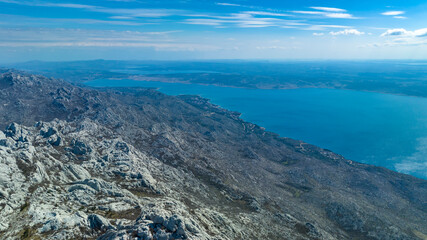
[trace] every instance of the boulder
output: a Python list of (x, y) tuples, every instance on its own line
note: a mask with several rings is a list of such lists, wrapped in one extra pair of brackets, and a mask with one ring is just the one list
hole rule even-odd
[(88, 216), (88, 222), (91, 229), (98, 231), (106, 231), (114, 228), (110, 223), (108, 220), (103, 217), (96, 214), (92, 214)]
[(92, 152), (92, 151), (91, 147), (82, 141), (75, 139), (73, 139), (71, 143), (71, 152), (77, 155), (84, 155)]

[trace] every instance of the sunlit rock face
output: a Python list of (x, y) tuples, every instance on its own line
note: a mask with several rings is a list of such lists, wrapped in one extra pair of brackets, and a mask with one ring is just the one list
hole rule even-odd
[(202, 98), (193, 96), (170, 97), (150, 89), (111, 89), (101, 90), (81, 88), (61, 81), (17, 72), (6, 71), (0, 77), (0, 117), (1, 121), (0, 144), (0, 239), (327, 239), (422, 239), (427, 228), (425, 201), (427, 194), (427, 181), (383, 169), (353, 162), (331, 152), (296, 140), (281, 138), (239, 118), (239, 113), (226, 111)]
[[(179, 196), (179, 188), (197, 181), (193, 179), (183, 179), (186, 174), (140, 152), (122, 140), (119, 136), (89, 120), (86, 119), (80, 122), (69, 123), (64, 121), (40, 122), (33, 127), (26, 127), (16, 124), (11, 124), (6, 131), (0, 133), (1, 179), (2, 185), (0, 189), (3, 221), (0, 228), (8, 238), (22, 234), (22, 230), (28, 229), (43, 236), (48, 236), (61, 238), (104, 235), (102, 238), (113, 239), (119, 236), (137, 235), (145, 239), (157, 239), (161, 237), (168, 239), (180, 239), (192, 237), (196, 239), (206, 239), (210, 237), (190, 215), (188, 207), (173, 198), (175, 192)], [(164, 181), (157, 181), (152, 175), (161, 176)], [(173, 206), (170, 211), (162, 208), (168, 205)], [(168, 182), (172, 183), (176, 186), (169, 186)]]

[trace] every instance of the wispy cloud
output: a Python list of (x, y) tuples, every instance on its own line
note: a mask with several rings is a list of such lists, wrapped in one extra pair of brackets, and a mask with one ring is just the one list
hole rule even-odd
[(226, 21), (215, 19), (200, 19), (194, 18), (196, 19), (187, 19), (183, 22), (181, 22), (185, 24), (200, 25), (215, 26), (219, 26), (226, 22), (228, 21)]
[(290, 15), (271, 12), (247, 11), (239, 13), (234, 13), (227, 15), (220, 16), (214, 15), (207, 15), (202, 18), (195, 18), (185, 19), (182, 23), (186, 24), (201, 25), (206, 25), (218, 27), (228, 27), (251, 28), (274, 27), (296, 26), (299, 25), (306, 25), (299, 20), (294, 20), (284, 19), (280, 17), (287, 17)]
[(329, 18), (333, 18), (350, 19), (357, 19), (357, 17), (355, 17), (351, 14), (345, 13), (327, 13), (323, 15)]
[(293, 13), (307, 15), (315, 15), (328, 18), (345, 19), (358, 19), (358, 18), (349, 13), (345, 13), (348, 11), (344, 9), (335, 8), (323, 7), (310, 7), (313, 9), (318, 10), (320, 11), (290, 11)]
[(171, 40), (169, 35), (175, 32), (151, 32), (129, 31), (99, 30), (69, 29), (56, 28), (52, 29), (48, 28), (16, 28), (10, 29), (4, 28), (0, 28), (0, 42), (10, 41), (23, 42), (27, 41), (36, 42), (50, 42), (73, 41), (87, 41), (101, 38), (106, 39), (107, 38), (112, 41), (154, 41), (162, 42)]
[(57, 3), (37, 1), (38, 2), (26, 1), (4, 0), (0, 0), (0, 2), (7, 3), (29, 6), (40, 7), (51, 7), (64, 8), (81, 9), (93, 12), (98, 12), (111, 14), (116, 15), (123, 18), (128, 17), (138, 17), (157, 18), (183, 14), (187, 11), (182, 10), (172, 9), (160, 9), (138, 8), (109, 8), (101, 6), (89, 5), (69, 3)]
[(6, 0), (0, 0), (1, 3), (6, 3), (22, 5), (30, 6), (45, 7), (55, 7), (66, 8), (85, 9), (92, 9), (97, 8), (96, 6), (80, 4), (66, 3), (53, 3), (49, 2), (31, 1), (24, 1)]
[(84, 24), (93, 24), (112, 25), (131, 26), (138, 26), (145, 25), (148, 23), (144, 23), (125, 21), (121, 21), (111, 20), (113, 21), (94, 19), (79, 19), (69, 18), (67, 19), (49, 19), (50, 21), (67, 22), (72, 22)]
[(218, 47), (210, 45), (193, 42), (185, 42), (172, 38), (170, 35), (178, 31), (158, 32), (120, 31), (104, 30), (61, 29), (35, 29), (31, 28), (21, 29), (4, 29), (0, 28), (0, 47), (39, 47), (43, 48), (52, 47), (128, 47), (153, 48), (157, 50), (178, 51), (211, 50), (219, 49)]
[(274, 22), (269, 19), (247, 18), (243, 18), (241, 19), (231, 19), (227, 20), (221, 19), (188, 19), (184, 22), (182, 23), (189, 24), (203, 25), (218, 26), (223, 26), (221, 27), (231, 26), (243, 28), (258, 28), (265, 27), (278, 26), (278, 23)]
[(259, 11), (247, 11), (243, 13), (254, 15), (267, 16), (277, 16), (282, 17), (293, 16), (293, 15), (282, 13), (273, 12)]
[(343, 35), (353, 35), (358, 36), (366, 34), (363, 32), (361, 32), (356, 29), (346, 29), (342, 31), (332, 32), (329, 33), (329, 34), (334, 36)]
[(98, 41), (77, 41), (73, 42), (0, 42), (0, 47), (41, 47), (45, 48), (56, 47), (112, 47), (149, 48), (155, 48), (156, 50), (173, 51), (192, 51), (199, 50), (197, 51), (215, 50), (220, 49), (220, 47), (211, 45), (206, 45), (194, 43), (169, 43), (147, 42), (120, 42)]
[(60, 26), (65, 23), (72, 23), (86, 25), (86, 24), (101, 25), (106, 25), (127, 26), (137, 26), (146, 25), (152, 23), (146, 23), (131, 21), (125, 21), (126, 19), (112, 19), (108, 20), (96, 19), (72, 18), (40, 18), (14, 15), (0, 14), (0, 19), (10, 26), (33, 26), (37, 25), (50, 26)]
[[(172, 17), (177, 17), (188, 18), (179, 22), (192, 25), (198, 25), (213, 26), (218, 28), (223, 27), (255, 28), (270, 27), (293, 28), (296, 26), (310, 25), (302, 22), (308, 19), (302, 15), (316, 15), (322, 18), (343, 19), (355, 19), (355, 17), (344, 9), (331, 7), (314, 6), (309, 8), (317, 11), (292, 11), (300, 16), (296, 16), (277, 9), (271, 9), (225, 2), (216, 2), (215, 4), (221, 6), (227, 6), (251, 9), (250, 11), (242, 11), (238, 13), (230, 13), (227, 15), (219, 16), (212, 13), (202, 13), (189, 10), (161, 8), (111, 8), (102, 6), (68, 3), (54, 3), (46, 1), (28, 1), (6, 0), (0, 0), (0, 2), (7, 3), (40, 7), (54, 7), (80, 9), (86, 11), (109, 14), (105, 19), (79, 19), (73, 20), (80, 23), (97, 24), (120, 25), (140, 25), (153, 23), (152, 19), (156, 19)], [(122, 2), (132, 1), (134, 0), (112, 0)], [(59, 20), (62, 21), (72, 21), (70, 20)]]
[(126, 16), (111, 16), (108, 18), (118, 20), (134, 20), (135, 18), (136, 17)]
[(301, 14), (316, 15), (321, 15), (325, 14), (325, 12), (315, 11), (290, 11), (293, 13)]
[[(329, 24), (318, 24), (308, 23), (306, 19), (300, 16), (296, 17), (293, 15), (271, 10), (272, 11), (245, 11), (238, 13), (234, 13), (226, 15), (211, 15), (207, 14), (203, 15), (195, 15), (195, 18), (186, 19), (181, 23), (196, 25), (202, 25), (213, 26), (218, 28), (231, 27), (249, 28), (252, 27), (257, 28), (266, 27), (297, 28), (305, 30), (313, 30), (317, 31), (322, 30), (326, 30), (332, 28), (352, 28), (348, 26)], [(312, 7), (327, 10), (330, 12), (320, 11), (292, 11), (292, 13), (314, 15), (319, 15), (323, 17), (339, 19), (346, 18), (355, 18), (351, 14), (340, 12), (341, 11), (347, 11), (343, 9), (322, 7)]]
[(241, 6), (240, 4), (228, 3), (216, 2), (218, 3), (214, 3), (217, 5), (224, 6), (232, 6), (236, 7)]
[(309, 8), (322, 11), (331, 12), (347, 12), (347, 10), (338, 8), (328, 7), (311, 7)]
[(301, 29), (305, 30), (314, 31), (324, 31), (330, 29), (348, 29), (352, 28), (351, 26), (339, 25), (310, 25)]
[(389, 11), (381, 13), (382, 15), (387, 16), (391, 16), (396, 19), (404, 19), (408, 18), (404, 16), (401, 16), (407, 12), (404, 11)]
[(124, 17), (128, 17), (149, 18), (158, 18), (171, 16), (178, 15), (182, 15), (188, 12), (184, 10), (172, 9), (151, 9), (137, 8), (133, 9), (119, 8), (116, 9), (112, 8), (93, 8), (95, 9), (91, 9), (91, 11), (96, 12), (108, 13), (109, 14), (118, 15)]
[(403, 11), (386, 11), (388, 12), (383, 12), (382, 15), (389, 16), (395, 16), (405, 14), (405, 12)]

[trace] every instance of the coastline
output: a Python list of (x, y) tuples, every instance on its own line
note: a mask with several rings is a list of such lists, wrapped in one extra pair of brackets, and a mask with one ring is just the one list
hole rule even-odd
[[(392, 95), (396, 96), (400, 96), (420, 98), (426, 99), (427, 95), (425, 96), (417, 95), (402, 93), (382, 91), (368, 90), (342, 87), (342, 88), (335, 87), (319, 86), (297, 86), (297, 85), (286, 87), (250, 87), (230, 85), (220, 84), (196, 83), (188, 81), (173, 80), (166, 78), (159, 78), (149, 77), (137, 78), (128, 77), (124, 78), (105, 78), (105, 80), (118, 80), (116, 81), (125, 80), (140, 81), (153, 82), (170, 83), (189, 84), (193, 84), (203, 86), (211, 86), (228, 88), (245, 89), (249, 89), (272, 90), (281, 90), (304, 89), (321, 89), (342, 90), (373, 93)], [(104, 79), (94, 79), (83, 82), (84, 85), (89, 82), (101, 80)]]
[[(403, 119), (394, 119), (396, 113), (393, 106), (396, 102), (399, 107), (398, 112), (406, 111), (406, 103), (411, 108), (419, 109), (419, 104), (425, 105), (424, 98), (415, 97), (420, 100), (404, 99), (392, 97), (409, 97), (404, 95), (386, 94), (370, 91), (361, 91), (350, 89), (324, 88), (313, 88), (261, 89), (234, 87), (173, 81), (148, 81), (125, 79), (130, 82), (116, 85), (121, 79), (105, 79), (111, 83), (102, 84), (103, 79), (99, 79), (94, 85), (85, 85), (96, 88), (129, 88), (138, 87), (157, 90), (167, 95), (178, 96), (199, 96), (222, 108), (242, 113), (242, 117), (245, 121), (254, 123), (282, 137), (295, 139), (331, 150), (358, 162), (380, 166), (397, 171), (394, 159), (405, 160), (417, 151), (419, 144), (418, 139), (426, 136), (419, 118), (413, 114)], [(418, 130), (407, 136), (403, 145), (393, 140), (396, 131), (405, 131), (412, 123)], [(386, 129), (387, 135), (377, 130), (379, 125)], [(298, 105), (280, 105), (284, 101), (290, 101)], [(281, 94), (280, 90), (303, 90), (295, 92), (293, 91)], [(368, 132), (368, 135), (355, 134), (355, 132)], [(247, 100), (241, 97), (251, 95), (256, 94)], [(318, 112), (319, 106), (327, 111)], [(367, 149), (356, 152), (351, 149)], [(367, 116), (373, 117), (369, 121), (365, 120)], [(138, 82), (147, 82), (139, 87)], [(303, 114), (294, 114), (296, 109)], [(278, 115), (274, 109), (281, 109)], [(379, 151), (380, 148), (389, 149), (386, 151)], [(256, 90), (264, 90), (269, 91), (263, 93)], [(417, 174), (410, 172), (404, 173), (419, 175), (419, 170)], [(223, 87), (225, 95), (221, 94)], [(344, 139), (347, 144), (341, 144)], [(351, 103), (356, 99), (358, 103)], [(347, 109), (356, 109), (351, 112)], [(359, 140), (352, 141), (347, 138)], [(338, 104), (332, 104), (334, 100)], [(312, 117), (306, 118), (307, 114)], [(177, 86), (172, 84), (182, 84)], [(322, 90), (331, 90), (324, 92)], [(303, 99), (312, 99), (307, 101)], [(320, 90), (320, 94), (316, 89)]]

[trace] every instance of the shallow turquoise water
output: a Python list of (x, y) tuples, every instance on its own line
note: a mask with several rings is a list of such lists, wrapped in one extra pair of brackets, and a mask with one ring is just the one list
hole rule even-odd
[(427, 98), (422, 98), (346, 90), (316, 89), (271, 90), (255, 89), (245, 89), (173, 83), (150, 82), (126, 80), (98, 80), (85, 83), (94, 87), (151, 87), (158, 88), (162, 92), (170, 95), (189, 94), (195, 94), (211, 99), (212, 103), (217, 104), (227, 109), (241, 112), (243, 119), (255, 123), (281, 135), (304, 141), (333, 151), (353, 160), (385, 167), (422, 178), (427, 179)]

